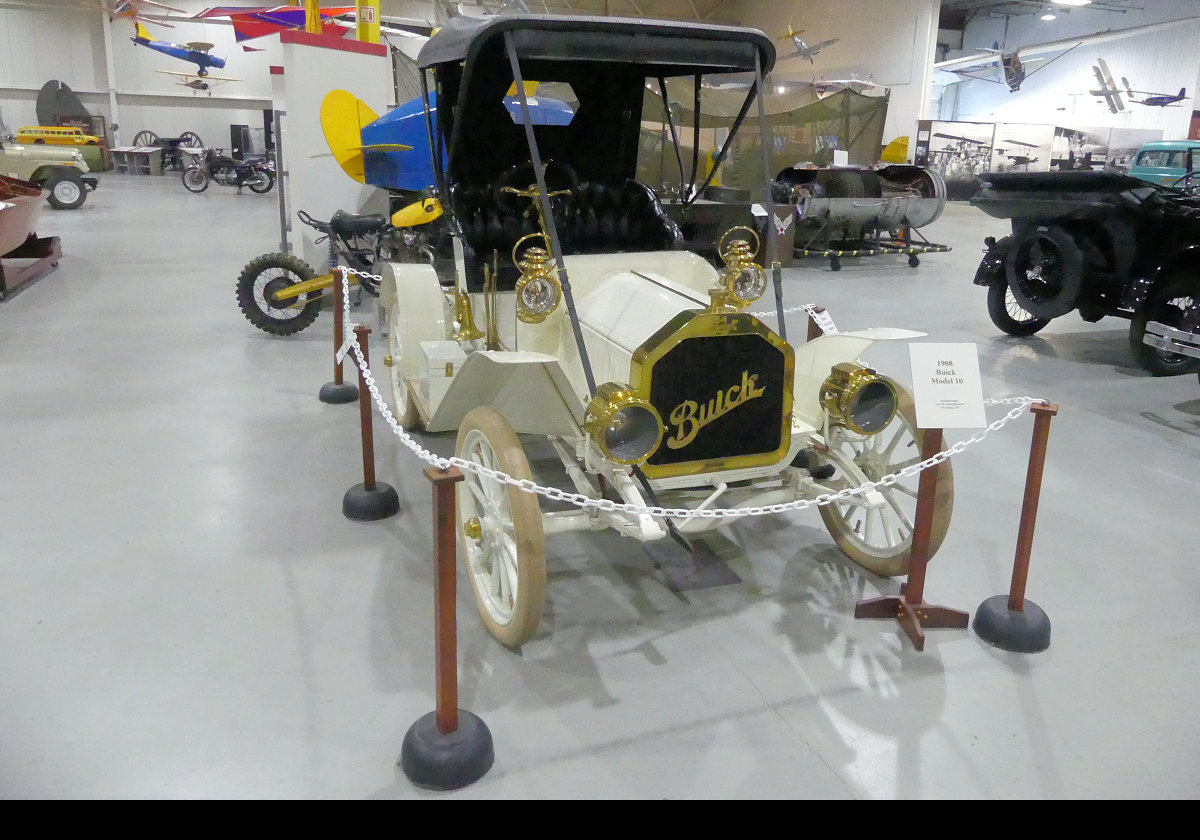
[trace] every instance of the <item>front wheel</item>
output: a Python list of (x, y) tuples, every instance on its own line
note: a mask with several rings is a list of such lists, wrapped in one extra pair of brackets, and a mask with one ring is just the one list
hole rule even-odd
[[(482, 621), (493, 637), (508, 647), (517, 648), (537, 631), (544, 608), (547, 581), (541, 516), (537, 496), (465, 468), (463, 481), (456, 487), (458, 520), (466, 568)], [(489, 406), (480, 406), (467, 413), (458, 430), (456, 455), (470, 463), (504, 473), (517, 480), (531, 478), (527, 460), (517, 436), (503, 416)]]
[[(898, 478), (894, 484), (879, 487), (870, 495), (857, 494), (819, 507), (821, 518), (840, 550), (849, 558), (873, 573), (888, 577), (908, 574), (914, 528), (919, 475)], [(917, 429), (914, 404), (910, 394), (897, 385), (898, 405), (896, 413), (887, 427), (875, 435), (863, 436), (840, 426), (831, 427), (827, 458), (838, 470), (830, 481), (833, 492), (875, 482), (921, 460), (921, 446), (926, 432)], [(953, 473), (949, 460), (939, 464), (930, 535), (929, 558), (940, 548), (948, 529), (953, 505)]]
[(196, 193), (200, 193), (206, 190), (209, 184), (209, 177), (202, 167), (196, 166), (186, 168), (181, 177), (182, 182), (185, 188), (191, 192)]
[(1131, 318), (1129, 333), (1130, 348), (1139, 364), (1155, 376), (1173, 376), (1200, 371), (1200, 359), (1150, 346), (1144, 343), (1147, 322), (1154, 321), (1189, 332), (1200, 330), (1200, 279), (1177, 273), (1153, 286), (1145, 306)]
[(61, 175), (51, 179), (44, 185), (49, 192), (47, 199), (51, 206), (57, 209), (76, 209), (83, 205), (86, 198), (86, 189), (80, 179), (67, 175)]
[(319, 290), (280, 300), (274, 296), (292, 285), (315, 278), (315, 272), (304, 260), (292, 254), (272, 253), (256, 257), (245, 266), (237, 280), (237, 300), (242, 313), (254, 326), (272, 335), (286, 336), (297, 333), (311, 325), (318, 316), (321, 307), (322, 295)]
[(1010, 336), (1025, 337), (1035, 334), (1047, 325), (1051, 319), (1038, 318), (1022, 308), (1013, 295), (1011, 289), (1006, 282), (994, 282), (989, 285), (987, 301), (988, 313), (994, 325)]

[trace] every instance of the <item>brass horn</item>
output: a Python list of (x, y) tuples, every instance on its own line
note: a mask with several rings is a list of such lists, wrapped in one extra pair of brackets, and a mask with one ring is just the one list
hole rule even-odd
[(479, 329), (474, 320), (469, 296), (467, 292), (461, 291), (456, 294), (455, 309), (455, 316), (456, 330), (452, 338), (457, 341), (473, 341), (484, 337), (484, 332)]

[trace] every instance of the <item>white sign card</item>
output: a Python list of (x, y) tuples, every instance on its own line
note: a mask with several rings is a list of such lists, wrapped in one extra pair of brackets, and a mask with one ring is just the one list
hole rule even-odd
[(973, 343), (910, 343), (909, 348), (917, 426), (923, 429), (946, 429), (981, 428), (987, 425), (978, 360), (977, 345)]

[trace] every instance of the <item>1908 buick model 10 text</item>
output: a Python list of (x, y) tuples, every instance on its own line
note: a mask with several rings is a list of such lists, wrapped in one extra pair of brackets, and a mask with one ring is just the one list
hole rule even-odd
[[(879, 481), (921, 458), (912, 400), (898, 383), (857, 361), (875, 340), (913, 338), (920, 334), (892, 327), (823, 335), (797, 346), (746, 309), (773, 285), (757, 254), (773, 264), (775, 241), (760, 242), (753, 221), (725, 232), (717, 242), (722, 266), (684, 248), (680, 231), (651, 189), (634, 179), (642, 123), (666, 120), (674, 138), (688, 133), (661, 104), (683, 88), (700, 99), (702, 77), (726, 72), (758, 75), (732, 125), (719, 164), (776, 58), (771, 40), (758, 30), (638, 19), (505, 15), (453, 19), (427, 42), (418, 59), (428, 100), (431, 80), (439, 107), (428, 112), (438, 185), (451, 234), (428, 262), (384, 262), (380, 302), (385, 320), (393, 415), (403, 428), (457, 432), (457, 454), (468, 467), (458, 490), (459, 540), (482, 620), (499, 642), (518, 647), (537, 631), (546, 595), (545, 538), (558, 532), (609, 528), (641, 541), (700, 534), (754, 509), (819, 498), (819, 514), (841, 550), (873, 573), (904, 575), (912, 543), (917, 477)], [(549, 440), (582, 503), (567, 510), (542, 511), (521, 438)], [(948, 530), (954, 488), (950, 464), (940, 469), (930, 545), (935, 552)], [(560, 97), (570, 119), (531, 120), (530, 90), (538, 97)], [(684, 200), (702, 194), (708, 184), (696, 163)], [(776, 274), (774, 314), (785, 311)], [(762, 203), (773, 214), (771, 183), (766, 183)]]

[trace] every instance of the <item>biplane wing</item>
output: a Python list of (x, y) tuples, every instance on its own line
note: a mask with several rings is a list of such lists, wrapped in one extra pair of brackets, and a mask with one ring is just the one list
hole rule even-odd
[(1099, 88), (1090, 90), (1089, 93), (1104, 100), (1111, 113), (1117, 113), (1124, 109), (1124, 104), (1121, 98), (1120, 91), (1114, 83), (1106, 62), (1101, 57), (1092, 68), (1099, 84)]
[[(235, 40), (239, 43), (290, 29), (303, 29), (306, 25), (306, 7), (302, 5), (280, 5), (276, 6), (218, 6), (205, 8), (191, 17), (200, 19), (228, 18), (234, 27)], [(356, 12), (356, 6), (342, 6), (320, 7), (319, 12), (323, 29), (340, 34), (349, 31), (333, 21), (337, 18)]]
[(121, 18), (133, 21), (142, 21), (170, 28), (174, 28), (172, 24), (157, 18), (148, 17), (146, 13), (151, 9), (162, 12), (175, 12), (181, 14), (186, 14), (184, 10), (151, 0), (122, 0), (124, 1), (109, 4), (103, 3), (90, 4), (102, 9), (108, 14), (110, 22)]
[(241, 81), (241, 79), (230, 77), (216, 76), (209, 74), (201, 75), (197, 73), (190, 73), (179, 71), (162, 70), (160, 68), (157, 72), (179, 78), (178, 84), (192, 89), (194, 93), (200, 91), (206, 92), (211, 96), (211, 87), (224, 83)]

